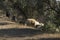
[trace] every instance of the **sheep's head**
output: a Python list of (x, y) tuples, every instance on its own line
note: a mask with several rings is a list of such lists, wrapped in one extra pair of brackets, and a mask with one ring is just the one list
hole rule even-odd
[(43, 26), (44, 26), (44, 23), (41, 23), (38, 25)]

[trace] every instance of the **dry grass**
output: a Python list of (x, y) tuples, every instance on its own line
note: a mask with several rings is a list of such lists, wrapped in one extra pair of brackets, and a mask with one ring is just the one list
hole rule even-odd
[[(35, 30), (33, 27), (21, 25), (22, 24), (18, 24), (14, 22), (12, 22), (6, 19), (9, 19), (7, 18), (1, 17), (0, 20), (0, 40), (60, 40), (60, 34), (56, 33), (58, 34), (53, 34), (43, 33), (42, 34), (40, 30)], [(17, 29), (14, 29), (15, 28)], [(12, 32), (12, 33), (11, 34), (11, 32)], [(2, 35), (3, 35), (3, 36), (2, 37)], [(8, 36), (7, 37), (7, 35), (8, 35)], [(10, 36), (10, 37), (9, 38), (9, 36)]]

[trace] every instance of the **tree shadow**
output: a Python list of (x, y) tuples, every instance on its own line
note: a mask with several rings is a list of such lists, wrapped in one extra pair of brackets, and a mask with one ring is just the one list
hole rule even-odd
[(39, 39), (25, 39), (28, 40), (60, 40), (60, 38), (41, 38)]
[(37, 39), (40, 40), (60, 40), (60, 38), (43, 38), (41, 39)]
[(1, 29), (0, 31), (0, 35), (1, 37), (5, 36), (12, 37), (22, 37), (31, 36), (39, 34), (41, 34), (43, 33), (39, 30), (32, 29), (28, 28), (21, 28), (23, 29), (13, 28), (15, 29), (11, 28), (13, 29)]

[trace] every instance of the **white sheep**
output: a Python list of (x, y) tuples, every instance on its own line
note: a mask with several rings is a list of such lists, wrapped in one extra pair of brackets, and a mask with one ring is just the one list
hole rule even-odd
[(45, 23), (40, 23), (34, 19), (27, 19), (27, 25), (29, 23), (33, 25), (35, 26), (33, 27), (39, 28), (45, 25), (43, 24)]

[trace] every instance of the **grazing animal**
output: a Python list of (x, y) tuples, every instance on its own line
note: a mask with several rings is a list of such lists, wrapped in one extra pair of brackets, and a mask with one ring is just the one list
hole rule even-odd
[(16, 17), (14, 16), (12, 16), (12, 21), (16, 21)]
[(27, 19), (27, 26), (29, 24), (35, 26), (33, 27), (39, 28), (45, 25), (43, 24), (45, 23), (40, 23), (34, 19)]
[(8, 13), (5, 14), (7, 15), (5, 16), (10, 17), (10, 14)]

